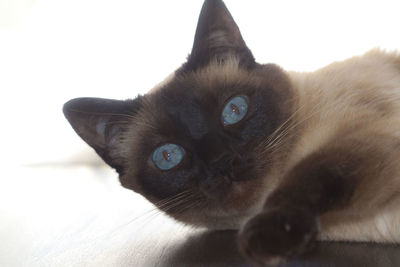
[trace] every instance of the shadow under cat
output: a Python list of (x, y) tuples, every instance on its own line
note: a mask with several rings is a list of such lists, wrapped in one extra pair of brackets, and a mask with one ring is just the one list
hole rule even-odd
[[(170, 247), (171, 251), (165, 253), (166, 257), (160, 260), (160, 266), (251, 266), (240, 254), (235, 241), (237, 233), (236, 231), (229, 230), (225, 231), (207, 231), (189, 236), (186, 241), (176, 246)], [(307, 253), (282, 266), (376, 266), (399, 266), (400, 262), (400, 246), (394, 245), (371, 243), (341, 242), (316, 242), (314, 249)]]

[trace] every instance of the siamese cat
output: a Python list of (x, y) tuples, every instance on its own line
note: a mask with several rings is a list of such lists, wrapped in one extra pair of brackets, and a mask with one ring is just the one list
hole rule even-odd
[(123, 186), (141, 194), (170, 216), (183, 223), (215, 229), (238, 229), (238, 245), (243, 254), (256, 263), (265, 264), (276, 264), (302, 253), (316, 240), (340, 240), (386, 242), (400, 242), (400, 54), (374, 50), (362, 56), (334, 63), (313, 73), (288, 72), (273, 64), (258, 64), (246, 45), (234, 20), (221, 0), (205, 0), (199, 19), (192, 50), (186, 62), (165, 81), (145, 95), (124, 101), (95, 98), (79, 98), (71, 100), (64, 105), (64, 114), (78, 135), (92, 147), (102, 159), (118, 172), (120, 181)]

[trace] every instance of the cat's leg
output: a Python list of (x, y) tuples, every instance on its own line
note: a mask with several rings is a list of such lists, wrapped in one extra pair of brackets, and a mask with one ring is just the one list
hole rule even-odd
[[(259, 263), (276, 264), (286, 259), (300, 254), (310, 247), (318, 233), (319, 227), (319, 217), (328, 211), (344, 209), (350, 205), (357, 204), (355, 199), (363, 195), (359, 191), (371, 190), (369, 186), (375, 183), (372, 179), (382, 179), (381, 174), (382, 169), (387, 170), (391, 167), (385, 165), (386, 160), (390, 161), (392, 153), (387, 145), (385, 149), (376, 149), (370, 144), (358, 144), (356, 149), (349, 153), (349, 145), (340, 145), (333, 144), (312, 154), (298, 163), (285, 175), (282, 183), (267, 199), (262, 213), (249, 220), (239, 234), (239, 246), (243, 253), (252, 260)], [(367, 203), (363, 203), (364, 209), (373, 208)]]

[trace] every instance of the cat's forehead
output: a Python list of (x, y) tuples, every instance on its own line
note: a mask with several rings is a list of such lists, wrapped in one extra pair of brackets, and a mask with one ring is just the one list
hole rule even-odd
[(200, 138), (208, 132), (209, 125), (213, 115), (218, 105), (218, 94), (214, 94), (209, 90), (201, 86), (196, 86), (193, 81), (183, 80), (177, 81), (175, 80), (164, 87), (152, 95), (147, 96), (146, 105), (141, 115), (143, 124), (140, 126), (146, 128), (151, 127), (155, 132), (164, 137), (185, 133), (195, 139)]
[(164, 81), (151, 90), (145, 97), (145, 103), (142, 110), (138, 116), (139, 128), (145, 128), (158, 129), (161, 134), (168, 135), (175, 131), (187, 131), (193, 137), (200, 137), (206, 133), (212, 125), (220, 123), (220, 114), (221, 106), (230, 96), (243, 91), (252, 80), (248, 72), (240, 69), (237, 59), (234, 58), (222, 64), (215, 62), (206, 67), (195, 72), (171, 75)]
[(215, 61), (213, 61), (208, 65), (196, 71), (192, 71), (187, 73), (184, 72), (184, 67), (177, 70), (168, 76), (161, 82), (151, 89), (147, 94), (150, 95), (158, 92), (167, 88), (174, 82), (178, 80), (182, 82), (189, 81), (200, 86), (201, 85), (206, 89), (218, 89), (214, 87), (221, 85), (221, 83), (230, 84), (234, 83), (237, 81), (245, 80), (249, 78), (249, 72), (239, 67), (239, 60), (235, 57), (231, 57), (226, 59), (223, 63)]

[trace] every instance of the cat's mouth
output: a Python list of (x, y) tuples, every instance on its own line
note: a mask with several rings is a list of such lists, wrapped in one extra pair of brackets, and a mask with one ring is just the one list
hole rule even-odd
[(228, 176), (217, 176), (210, 178), (210, 177), (203, 180), (199, 182), (199, 188), (200, 192), (204, 194), (206, 198), (214, 200), (219, 200), (223, 198), (228, 194), (230, 190), (232, 185), (232, 181), (230, 177)]
[(231, 172), (212, 176), (202, 180), (199, 183), (199, 189), (208, 199), (217, 200), (221, 200), (225, 198), (231, 192), (232, 188), (235, 184), (239, 184), (247, 181), (256, 179), (257, 177), (254, 171), (254, 166), (250, 165), (245, 166), (237, 165), (233, 167)]
[(177, 194), (177, 202), (171, 206), (163, 207), (165, 212), (178, 220), (197, 225), (202, 226), (225, 229), (239, 226), (241, 221), (248, 217), (264, 200), (263, 188), (265, 188), (265, 183), (266, 179), (262, 179), (262, 175), (257, 175), (256, 168), (249, 165), (247, 170), (243, 165), (230, 175), (216, 174), (203, 179), (199, 179), (196, 184), (192, 184), (186, 191), (188, 193), (182, 192)]

